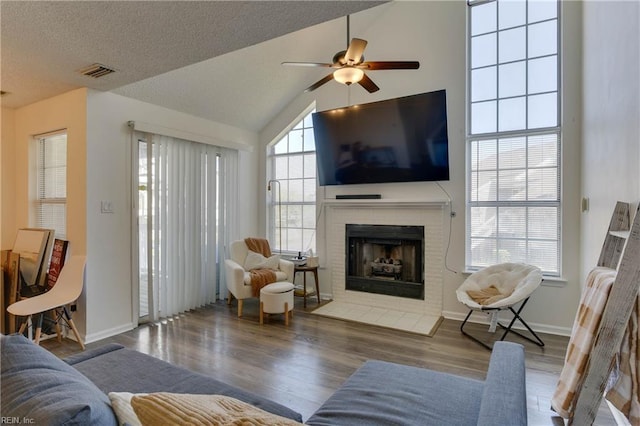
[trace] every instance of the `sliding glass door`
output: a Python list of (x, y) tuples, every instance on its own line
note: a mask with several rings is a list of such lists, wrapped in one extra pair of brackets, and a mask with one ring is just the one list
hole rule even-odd
[(213, 302), (224, 295), (220, 290), (221, 262), (224, 258), (224, 243), (228, 237), (223, 231), (234, 204), (228, 195), (233, 195), (223, 177), (232, 176), (237, 158), (236, 152), (212, 146), (158, 135), (142, 134), (137, 138), (137, 148), (135, 152), (137, 200), (136, 229), (138, 269), (137, 277), (138, 311), (139, 321), (153, 321), (172, 316)]

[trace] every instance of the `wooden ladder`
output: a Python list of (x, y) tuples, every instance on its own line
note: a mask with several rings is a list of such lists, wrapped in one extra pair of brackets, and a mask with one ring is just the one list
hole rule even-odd
[(576, 390), (577, 396), (572, 415), (569, 420), (569, 425), (592, 425), (603, 398), (608, 379), (614, 366), (613, 360), (619, 349), (636, 300), (640, 286), (640, 215), (637, 210), (632, 224), (629, 228), (629, 203), (617, 202), (597, 265), (604, 266), (618, 271), (610, 292), (596, 337), (590, 355), (589, 360), (583, 380)]

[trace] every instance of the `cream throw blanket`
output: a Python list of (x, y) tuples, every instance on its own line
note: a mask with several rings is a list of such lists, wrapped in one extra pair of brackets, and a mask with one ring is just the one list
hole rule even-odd
[[(136, 424), (136, 420), (142, 426), (164, 426), (187, 425), (199, 426), (224, 425), (261, 426), (301, 426), (298, 422), (267, 412), (242, 401), (224, 395), (202, 395), (167, 393), (158, 393), (132, 395), (130, 402), (137, 419), (131, 419), (131, 413), (125, 421)], [(119, 422), (123, 422), (119, 417)]]

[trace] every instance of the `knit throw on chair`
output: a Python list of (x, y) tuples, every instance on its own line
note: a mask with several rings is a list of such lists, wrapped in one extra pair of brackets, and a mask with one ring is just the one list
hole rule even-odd
[[(251, 279), (252, 293), (254, 297), (259, 297), (260, 289), (269, 284), (276, 282), (277, 279), (274, 271), (269, 269), (254, 269), (249, 271)], [(262, 254), (266, 259), (272, 256), (268, 240), (259, 238), (245, 238), (245, 243), (250, 251)]]
[(255, 238), (251, 237), (244, 240), (246, 245), (249, 250), (254, 252), (259, 253), (268, 258), (272, 255), (269, 244), (268, 240), (260, 238)]
[(640, 329), (639, 325), (640, 321), (640, 293), (636, 300), (633, 311), (626, 329), (617, 360), (610, 382), (611, 387), (607, 390), (605, 398), (625, 416), (631, 425), (640, 425)]
[(474, 301), (483, 306), (490, 305), (509, 296), (513, 293), (513, 290), (509, 291), (505, 293), (501, 293), (499, 289), (494, 285), (490, 285), (489, 287), (478, 290), (467, 290), (467, 293)]
[(586, 284), (574, 322), (565, 357), (565, 363), (561, 372), (555, 392), (551, 400), (551, 408), (563, 418), (569, 418), (575, 409), (574, 404), (589, 360), (590, 352), (600, 324), (610, 290), (615, 280), (616, 270), (596, 266), (588, 275)]

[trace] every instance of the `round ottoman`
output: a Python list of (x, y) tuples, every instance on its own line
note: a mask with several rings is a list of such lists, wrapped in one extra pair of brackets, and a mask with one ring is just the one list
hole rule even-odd
[(268, 284), (260, 290), (260, 323), (263, 324), (263, 314), (265, 313), (269, 314), (272, 313), (277, 314), (281, 313), (285, 314), (285, 325), (288, 325), (289, 311), (293, 316), (294, 298), (294, 284), (287, 282), (275, 282), (277, 283)]

